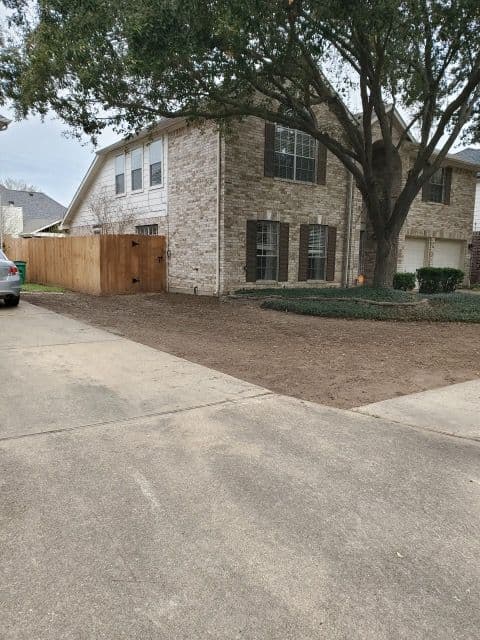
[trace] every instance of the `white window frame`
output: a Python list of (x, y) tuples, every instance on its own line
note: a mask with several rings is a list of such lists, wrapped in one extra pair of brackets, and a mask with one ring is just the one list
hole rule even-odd
[[(138, 193), (143, 191), (144, 187), (144, 153), (143, 146), (134, 148), (130, 152), (130, 188), (132, 193)], [(141, 172), (141, 187), (136, 189), (133, 188), (133, 171), (137, 171), (139, 168)], [(140, 156), (141, 158), (140, 163), (140, 167), (133, 169), (133, 155), (140, 151)]]
[[(429, 202), (437, 204), (444, 204), (446, 197), (446, 171), (444, 167), (441, 167), (435, 171), (430, 178), (430, 185)], [(437, 189), (441, 188), (441, 198), (440, 200), (432, 198), (432, 186), (437, 188)], [(441, 174), (441, 180), (435, 181), (435, 178)]]
[[(152, 141), (149, 145), (149, 155), (148, 162), (149, 176), (148, 174), (149, 188), (154, 189), (163, 187), (164, 181), (164, 149), (163, 138), (159, 138)], [(152, 163), (151, 158), (151, 150), (153, 145), (158, 144), (160, 145), (160, 159), (161, 181), (158, 183), (152, 185), (152, 177), (151, 170), (152, 164), (158, 164), (156, 163)]]
[[(114, 159), (114, 183), (115, 195), (118, 197), (124, 196), (126, 193), (126, 163), (125, 154), (123, 153), (115, 156)], [(121, 176), (119, 175), (123, 175), (123, 191), (117, 191), (117, 176)], [(117, 161), (121, 159), (123, 163), (123, 172), (118, 174), (117, 169)]]

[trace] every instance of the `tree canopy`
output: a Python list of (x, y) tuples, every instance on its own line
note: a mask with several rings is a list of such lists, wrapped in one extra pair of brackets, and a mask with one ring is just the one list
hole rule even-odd
[[(16, 29), (0, 61), (4, 90), (15, 103), (19, 115), (53, 109), (68, 124), (93, 136), (110, 124), (125, 132), (153, 124), (160, 117), (184, 116), (194, 119), (212, 119), (222, 124), (251, 115), (308, 132), (340, 160), (353, 175), (377, 238), (377, 284), (391, 280), (391, 267), (387, 264), (413, 199), (440, 164), (460, 134), (472, 141), (480, 140), (480, 3), (476, 0), (247, 0), (39, 0), (33, 6), (25, 0), (3, 0)], [(396, 152), (414, 132), (418, 140), (412, 165), (400, 192), (394, 194), (388, 171), (379, 191), (373, 157), (373, 117), (378, 122), (386, 167), (394, 165)], [(392, 131), (391, 105), (400, 108), (407, 119), (405, 134), (395, 141)], [(328, 108), (336, 127), (327, 127), (318, 118), (318, 107)]]

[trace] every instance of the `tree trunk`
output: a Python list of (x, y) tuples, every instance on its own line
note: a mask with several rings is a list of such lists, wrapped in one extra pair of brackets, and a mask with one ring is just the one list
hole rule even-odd
[(393, 283), (393, 278), (397, 270), (398, 246), (398, 237), (393, 239), (388, 239), (377, 235), (376, 248), (376, 256), (373, 283), (373, 287), (392, 287)]

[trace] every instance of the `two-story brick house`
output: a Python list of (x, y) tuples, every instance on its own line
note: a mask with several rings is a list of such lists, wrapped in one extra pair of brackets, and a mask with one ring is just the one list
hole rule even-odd
[[(168, 285), (170, 290), (206, 294), (222, 294), (240, 288), (270, 286), (353, 285), (360, 273), (370, 276), (372, 267), (372, 238), (364, 218), (360, 196), (350, 175), (336, 158), (304, 133), (267, 123), (255, 118), (249, 118), (237, 124), (233, 135), (224, 139), (211, 124), (201, 128), (189, 125), (182, 119), (161, 121), (156, 128), (100, 150), (66, 213), (64, 226), (71, 234), (84, 235), (102, 231), (91, 205), (98, 193), (106, 194), (113, 219), (119, 219), (119, 231), (166, 235), (168, 250)], [(474, 205), (477, 165), (449, 155), (443, 167), (415, 200), (401, 234), (399, 250), (399, 270), (411, 271), (428, 264), (460, 267), (467, 271)], [(404, 146), (401, 156), (401, 172), (403, 180), (408, 172), (415, 141), (411, 138)], [(401, 119), (395, 115), (395, 125), (399, 132), (402, 127)]]

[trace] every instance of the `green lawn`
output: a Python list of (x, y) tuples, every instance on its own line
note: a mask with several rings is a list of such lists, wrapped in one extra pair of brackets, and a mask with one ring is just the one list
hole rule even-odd
[(22, 286), (22, 292), (27, 293), (31, 292), (62, 293), (66, 290), (60, 286), (52, 285), (44, 285), (32, 283), (24, 283)]
[[(262, 304), (262, 308), (313, 316), (398, 321), (463, 322), (480, 323), (480, 296), (468, 293), (461, 293), (426, 295), (389, 289), (374, 289), (367, 287), (356, 287), (347, 289), (334, 288), (300, 289), (287, 288), (281, 289), (247, 290), (238, 291), (236, 295), (242, 295), (267, 298)], [(414, 302), (427, 299), (426, 303), (415, 305), (406, 305), (402, 303)], [(374, 302), (401, 303), (396, 305), (379, 305)], [(322, 298), (317, 300), (307, 298)]]

